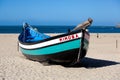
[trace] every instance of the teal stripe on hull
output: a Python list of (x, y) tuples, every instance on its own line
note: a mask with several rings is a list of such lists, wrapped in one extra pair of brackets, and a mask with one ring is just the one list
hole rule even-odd
[(77, 39), (79, 40), (70, 41), (70, 42), (63, 43), (56, 45), (51, 46), (39, 49), (29, 50), (21, 48), (21, 50), (23, 54), (34, 55), (43, 55), (52, 54), (64, 51), (68, 51), (67, 50), (79, 48), (81, 43), (81, 39)]

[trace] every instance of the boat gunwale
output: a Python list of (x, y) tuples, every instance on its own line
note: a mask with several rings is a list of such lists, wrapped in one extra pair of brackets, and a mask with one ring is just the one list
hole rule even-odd
[[(44, 42), (51, 40), (53, 40), (57, 38), (63, 37), (69, 35), (71, 35), (77, 33), (82, 32), (82, 28), (81, 30), (74, 31), (67, 33), (66, 33), (52, 37), (42, 40), (35, 42), (29, 43), (31, 42), (27, 43), (29, 42), (22, 42), (18, 39), (21, 44), (27, 45), (31, 45)], [(86, 30), (85, 32), (89, 35), (89, 34)]]

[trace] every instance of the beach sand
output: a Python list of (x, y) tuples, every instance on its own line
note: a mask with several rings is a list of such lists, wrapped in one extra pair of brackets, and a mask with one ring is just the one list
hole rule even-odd
[[(91, 34), (90, 43), (88, 52), (86, 56), (86, 58), (82, 59), (81, 64), (80, 66), (76, 67), (66, 67), (59, 65), (51, 65), (45, 66), (38, 62), (29, 60), (24, 57), (21, 53), (17, 51), (17, 41), (18, 34), (0, 34), (0, 80), (120, 80), (120, 34), (114, 34), (110, 33), (112, 34), (99, 34), (99, 38), (97, 38), (97, 34)], [(117, 41), (117, 46), (116, 44)]]

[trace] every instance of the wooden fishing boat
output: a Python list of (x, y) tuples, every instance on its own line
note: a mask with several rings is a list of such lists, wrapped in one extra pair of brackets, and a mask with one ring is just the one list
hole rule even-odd
[[(20, 50), (23, 54), (24, 55), (29, 59), (39, 61), (47, 61), (51, 60), (49, 61), (62, 62), (69, 63), (78, 62), (84, 57), (85, 57), (86, 54), (88, 49), (89, 41), (90, 36), (88, 31), (87, 28), (87, 27), (91, 25), (92, 21), (92, 19), (88, 19), (87, 21), (82, 24), (79, 25), (71, 31), (68, 32), (63, 34), (52, 37), (50, 37), (47, 35), (44, 34), (43, 33), (42, 36), (38, 36), (39, 35), (41, 35), (37, 30), (35, 30), (29, 25), (28, 24), (24, 25), (23, 30), (23, 31), (19, 36), (18, 38), (19, 42), (19, 46)], [(25, 41), (26, 39), (25, 39), (27, 35), (26, 34), (32, 35), (31, 34), (29, 30), (29, 32), (26, 30), (26, 25), (27, 27), (28, 29), (34, 31), (34, 33), (37, 33), (37, 36), (38, 38), (40, 37), (43, 39), (37, 39), (37, 40), (34, 41), (32, 40), (36, 38), (33, 38), (29, 37), (29, 39), (26, 40), (28, 40), (30, 41)], [(31, 39), (31, 42), (30, 40)]]

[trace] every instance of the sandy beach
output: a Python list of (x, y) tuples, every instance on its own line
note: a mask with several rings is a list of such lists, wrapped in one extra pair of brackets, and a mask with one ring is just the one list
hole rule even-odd
[(90, 43), (88, 52), (86, 56), (86, 58), (82, 59), (81, 64), (80, 66), (76, 67), (66, 67), (59, 65), (50, 65), (46, 66), (41, 64), (41, 63), (29, 60), (24, 57), (21, 53), (17, 51), (17, 41), (18, 34), (0, 34), (0, 80), (120, 80), (120, 32), (119, 34), (115, 33), (105, 34), (99, 34), (99, 38), (97, 38), (97, 34), (91, 34), (90, 41)]

